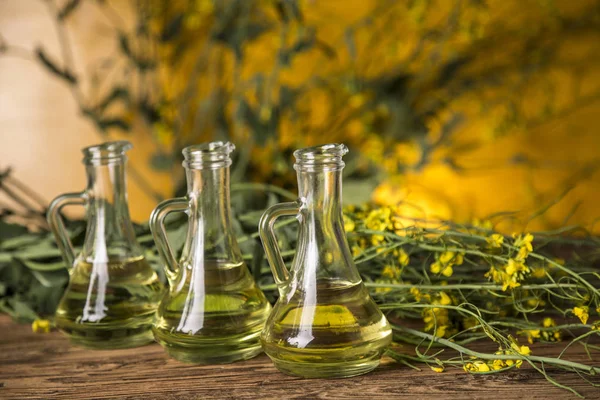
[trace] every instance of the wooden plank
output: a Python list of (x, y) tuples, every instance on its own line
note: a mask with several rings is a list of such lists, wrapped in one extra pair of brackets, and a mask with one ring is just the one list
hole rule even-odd
[[(29, 325), (14, 324), (6, 315), (0, 315), (0, 398), (65, 399), (83, 398), (120, 399), (281, 399), (426, 398), (456, 399), (461, 398), (574, 398), (572, 394), (554, 387), (529, 367), (507, 373), (489, 376), (472, 376), (459, 369), (452, 369), (442, 373), (436, 373), (425, 367), (419, 372), (385, 358), (380, 367), (370, 374), (352, 378), (331, 380), (321, 379), (309, 380), (287, 376), (278, 372), (265, 354), (248, 361), (216, 366), (200, 366), (184, 364), (168, 358), (157, 344), (134, 349), (102, 351), (89, 350), (71, 346), (66, 338), (57, 332), (46, 334), (33, 334)], [(589, 398), (600, 398), (600, 390), (589, 385), (574, 374), (554, 369), (548, 369), (561, 383), (571, 386)], [(561, 346), (535, 344), (531, 347), (536, 355), (556, 355)], [(574, 346), (568, 357), (572, 360), (590, 363), (581, 346)]]

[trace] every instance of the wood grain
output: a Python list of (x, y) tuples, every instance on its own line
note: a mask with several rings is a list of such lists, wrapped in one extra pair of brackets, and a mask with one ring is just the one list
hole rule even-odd
[[(472, 376), (457, 368), (441, 373), (435, 373), (425, 366), (421, 371), (416, 371), (385, 358), (380, 367), (370, 374), (352, 378), (332, 380), (319, 379), (309, 380), (287, 376), (276, 371), (267, 356), (263, 355), (249, 361), (217, 366), (199, 366), (183, 364), (168, 358), (159, 345), (155, 344), (135, 349), (103, 351), (87, 350), (70, 345), (67, 339), (58, 332), (47, 334), (33, 334), (29, 325), (16, 325), (6, 316), (0, 314), (0, 399), (92, 399), (318, 399), (429, 398), (448, 399), (471, 398), (477, 399), (514, 398), (546, 399), (551, 398), (576, 398), (572, 394), (553, 386), (531, 368), (525, 368), (512, 372), (490, 376)], [(548, 368), (557, 380), (574, 388), (588, 398), (600, 398), (600, 390), (586, 383), (574, 374)], [(531, 347), (536, 355), (556, 355), (561, 347), (537, 344)], [(567, 357), (572, 360), (590, 363), (581, 346), (574, 347)]]

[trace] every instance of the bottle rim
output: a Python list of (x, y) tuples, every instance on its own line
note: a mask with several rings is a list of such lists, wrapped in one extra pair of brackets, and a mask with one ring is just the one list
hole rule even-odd
[(231, 165), (231, 161), (230, 154), (235, 150), (235, 146), (232, 142), (216, 141), (211, 142), (207, 142), (189, 146), (183, 149), (182, 152), (184, 159), (183, 166), (187, 168), (199, 168), (210, 167), (217, 168)]
[(334, 143), (332, 144), (327, 144), (310, 147), (296, 150), (293, 154), (296, 160), (295, 168), (307, 166), (312, 167), (320, 166), (327, 167), (342, 167), (345, 165), (341, 158), (349, 151), (346, 145), (342, 143)]
[(125, 156), (125, 152), (134, 147), (131, 142), (124, 140), (118, 141), (111, 141), (89, 146), (82, 149), (84, 156), (83, 160), (85, 163), (96, 164), (106, 164), (123, 160)]

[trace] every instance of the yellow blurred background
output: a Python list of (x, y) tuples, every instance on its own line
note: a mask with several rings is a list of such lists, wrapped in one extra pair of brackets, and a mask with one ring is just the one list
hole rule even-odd
[[(600, 113), (599, 35), (577, 26), (560, 27), (561, 18), (575, 20), (590, 7), (598, 15), (597, 1), (499, 2), (464, 2), (454, 18), (454, 2), (417, 0), (408, 2), (347, 0), (294, 2), (302, 12), (302, 21), (285, 23), (243, 45), (244, 59), (237, 61), (234, 50), (220, 43), (206, 48), (209, 26), (218, 18), (220, 3), (201, 0), (192, 2), (151, 2), (151, 27), (164, 35), (176, 17), (183, 15), (183, 31), (158, 46), (159, 71), (157, 80), (164, 111), (160, 121), (150, 127), (133, 117), (132, 130), (126, 135), (111, 130), (105, 137), (79, 111), (68, 86), (17, 52), (0, 58), (0, 168), (12, 167), (16, 176), (49, 199), (60, 193), (80, 190), (86, 184), (80, 149), (108, 138), (125, 137), (134, 143), (129, 164), (151, 190), (164, 197), (172, 195), (179, 164), (158, 171), (148, 162), (158, 151), (170, 156), (181, 149), (173, 147), (214, 138), (219, 126), (207, 122), (196, 132), (197, 123), (187, 119), (178, 122), (183, 128), (178, 137), (173, 128), (182, 114), (170, 107), (189, 87), (200, 54), (207, 60), (190, 103), (194, 109), (213, 97), (211, 82), (222, 86), (229, 96), (220, 105), (235, 129), (236, 94), (244, 97), (267, 127), (273, 120), (281, 87), (296, 89), (312, 85), (293, 106), (299, 117), (281, 110), (270, 137), (259, 141), (250, 124), (228, 133), (230, 138), (251, 148), (247, 179), (293, 186), (290, 149), (330, 141), (343, 141), (361, 155), (356, 168), (360, 172), (375, 164), (384, 172), (367, 178), (372, 184), (374, 202), (400, 205), (406, 215), (421, 218), (439, 217), (464, 222), (490, 219), (502, 231), (556, 229), (566, 225), (581, 225), (598, 233), (600, 212), (600, 131), (597, 120)], [(31, 50), (41, 42), (47, 52), (58, 57), (62, 52), (56, 38), (56, 28), (46, 9), (35, 1), (4, 1), (0, 3), (0, 34), (12, 47)], [(66, 20), (78, 74), (88, 73), (96, 62), (115, 52), (114, 18), (85, 3)], [(456, 73), (456, 79), (485, 76), (497, 65), (503, 82), (458, 94), (437, 85), (438, 67), (457, 55), (469, 54), (468, 65)], [(520, 57), (540, 50), (526, 41), (538, 36), (545, 42), (556, 42), (556, 53), (548, 64), (523, 74), (508, 67)], [(158, 200), (130, 174), (129, 193), (132, 216), (137, 221), (145, 221)], [(388, 94), (384, 98), (372, 87), (391, 76), (410, 76), (406, 97), (413, 96), (410, 106)], [(318, 46), (300, 52), (286, 64), (281, 65), (281, 48), (297, 46), (294, 38), (309, 38), (314, 29)], [(277, 1), (252, 2), (257, 18), (277, 20)], [(436, 142), (455, 114), (463, 119), (443, 145), (431, 147), (425, 159), (423, 149)], [(110, 2), (124, 27), (136, 18), (135, 10), (123, 2)], [(425, 55), (406, 61), (431, 31), (442, 37), (420, 49)], [(451, 35), (434, 29), (444, 17), (453, 22)], [(423, 130), (402, 122), (418, 114)], [(511, 111), (515, 103), (525, 120), (514, 123)], [(444, 103), (432, 112), (422, 111), (435, 101)], [(513, 217), (494, 218), (495, 213), (517, 212)], [(188, 46), (182, 54), (176, 52), (182, 41)], [(383, 118), (386, 128), (379, 129), (378, 120)], [(253, 87), (254, 81), (272, 85)], [(328, 85), (313, 84), (320, 79)], [(361, 86), (348, 84), (360, 80)]]
[[(81, 191), (87, 184), (81, 148), (98, 143), (108, 139), (99, 133), (90, 121), (81, 115), (69, 88), (51, 76), (32, 60), (16, 56), (8, 57), (0, 57), (0, 169), (12, 168), (14, 176), (34, 189), (48, 202), (58, 195), (67, 192)], [(56, 29), (48, 11), (40, 1), (1, 1), (0, 6), (0, 33), (11, 45), (31, 50), (35, 45), (42, 44), (52, 53), (60, 54), (60, 49), (56, 36)], [(93, 8), (85, 6), (68, 22), (76, 63), (82, 67), (116, 50), (107, 23), (97, 16)], [(147, 136), (145, 132), (134, 130), (129, 135), (114, 135), (114, 139), (124, 137), (134, 143), (134, 149), (128, 153), (130, 163), (162, 196), (168, 196), (173, 188), (169, 174), (153, 171), (146, 160), (156, 146)], [(132, 218), (137, 221), (146, 221), (157, 202), (143, 190), (137, 182), (130, 177), (128, 181), (130, 206)], [(122, 7), (118, 9), (125, 19), (132, 19), (129, 7)], [(83, 210), (65, 208), (66, 214), (81, 215)], [(11, 199), (2, 197), (1, 201), (11, 204)]]

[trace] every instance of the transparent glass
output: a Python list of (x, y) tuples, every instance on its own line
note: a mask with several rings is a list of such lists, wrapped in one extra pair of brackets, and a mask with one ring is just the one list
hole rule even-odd
[[(330, 144), (295, 151), (300, 199), (296, 202), (277, 204), (266, 210), (260, 222), (259, 231), (280, 295), (261, 335), (264, 350), (281, 372), (306, 377), (348, 377), (369, 372), (377, 366), (385, 349), (391, 342), (392, 336), (391, 327), (363, 284), (352, 258), (344, 231), (341, 202), (342, 190), (341, 172), (344, 166), (342, 157), (347, 151), (346, 145)], [(296, 253), (289, 273), (281, 257), (274, 231), (274, 225), (277, 218), (285, 215), (296, 216), (300, 223)]]
[[(139, 346), (153, 341), (151, 329), (155, 311), (164, 288), (157, 275), (146, 261), (136, 239), (129, 213), (125, 177), (126, 151), (132, 147), (128, 141), (118, 141), (85, 148), (83, 151), (88, 180), (87, 188), (83, 192), (63, 194), (52, 201), (47, 214), (48, 222), (69, 269), (70, 276), (68, 286), (58, 306), (55, 316), (55, 325), (69, 336), (74, 343), (91, 348), (122, 348)], [(64, 205), (85, 205), (87, 224), (85, 240), (80, 253), (76, 256), (59, 212)]]
[[(153, 330), (156, 339), (173, 358), (186, 362), (210, 364), (215, 363), (226, 363), (253, 357), (261, 352), (259, 337), (271, 307), (261, 290), (257, 287), (242, 257), (231, 223), (229, 169), (231, 164), (230, 153), (235, 149), (231, 143), (212, 142), (183, 149), (188, 188), (186, 197), (168, 200), (160, 204), (152, 213), (150, 226), (160, 254), (164, 262), (170, 287), (160, 304)], [(186, 212), (189, 218), (188, 234), (178, 263), (168, 242), (164, 224), (165, 216), (174, 211)]]

